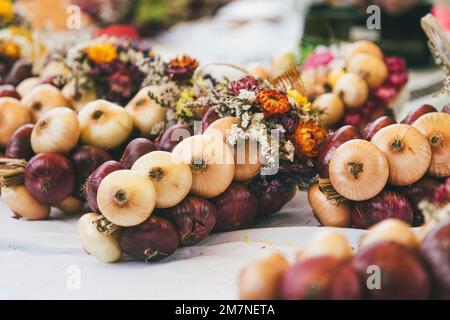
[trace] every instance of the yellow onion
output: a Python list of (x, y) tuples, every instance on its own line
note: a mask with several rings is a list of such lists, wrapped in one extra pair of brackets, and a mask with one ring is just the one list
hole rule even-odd
[(96, 100), (89, 103), (79, 112), (78, 117), (81, 129), (81, 142), (84, 144), (90, 144), (105, 149), (112, 149), (118, 146), (127, 139), (133, 128), (133, 119), (125, 109), (113, 103), (103, 100)]
[(415, 233), (409, 224), (401, 220), (397, 219), (387, 219), (378, 223), (371, 227), (363, 238), (361, 242), (361, 246), (366, 246), (375, 242), (382, 241), (387, 241), (396, 242), (405, 246), (412, 248), (416, 248), (419, 243), (418, 239)]
[(100, 183), (97, 193), (97, 202), (100, 212), (111, 222), (116, 225), (126, 227), (138, 225), (146, 220), (154, 210), (156, 202), (156, 193), (155, 188), (151, 180), (134, 171), (128, 170), (118, 170), (107, 175)]
[(351, 44), (347, 49), (345, 53), (345, 54), (347, 61), (348, 61), (356, 55), (362, 53), (369, 54), (376, 57), (380, 59), (383, 59), (383, 54), (379, 46), (372, 42), (364, 40), (360, 40), (362, 41), (357, 41)]
[(81, 90), (76, 88), (75, 80), (72, 80), (63, 87), (61, 91), (63, 96), (70, 102), (74, 109), (78, 112), (86, 105), (90, 102), (96, 100), (96, 94), (94, 89), (85, 89)]
[(233, 125), (238, 123), (238, 118), (229, 116), (231, 117), (226, 117), (218, 119), (211, 123), (205, 131), (204, 134), (214, 135), (219, 138), (222, 138), (225, 142), (230, 132), (231, 128)]
[(351, 227), (351, 205), (347, 202), (340, 203), (336, 203), (331, 200), (328, 200), (326, 195), (320, 191), (319, 184), (315, 184), (308, 192), (308, 200), (311, 207), (315, 216), (319, 220), (322, 225), (332, 227)]
[(239, 279), (239, 298), (245, 300), (270, 300), (277, 299), (282, 275), (289, 267), (287, 260), (281, 255), (277, 253), (273, 253), (247, 266), (241, 273)]
[(360, 107), (362, 105), (367, 101), (369, 92), (368, 87), (366, 83), (363, 78), (358, 75), (351, 73), (346, 73), (337, 80), (333, 89), (333, 93), (339, 97), (344, 103), (347, 107), (351, 109)]
[(233, 179), (235, 170), (233, 151), (220, 139), (212, 135), (196, 135), (183, 140), (172, 150), (177, 160), (190, 165), (193, 177), (191, 193), (207, 198), (211, 198), (217, 196), (225, 191), (231, 183)]
[(388, 75), (388, 70), (386, 65), (383, 60), (375, 56), (365, 53), (361, 53), (352, 57), (349, 62), (346, 69), (350, 72), (357, 74), (365, 80), (368, 85), (370, 89), (374, 89), (380, 86), (386, 79)]
[(72, 196), (69, 196), (64, 200), (57, 205), (57, 208), (64, 212), (65, 213), (72, 214), (76, 214), (81, 212), (84, 206), (84, 202)]
[(153, 183), (156, 191), (156, 208), (167, 208), (175, 206), (184, 199), (191, 189), (192, 183), (192, 174), (189, 165), (182, 163), (177, 163), (172, 160), (172, 154), (165, 151), (153, 151), (139, 158), (133, 165), (131, 169), (141, 174)]
[(28, 93), (23, 96), (21, 101), (23, 105), (30, 109), (32, 116), (32, 121), (36, 122), (39, 118), (52, 109), (59, 107), (70, 107), (70, 103), (65, 99), (60, 90), (53, 86), (48, 84), (40, 84), (33, 87)]
[(25, 79), (21, 82), (20, 83), (16, 88), (17, 91), (21, 97), (24, 97), (28, 92), (32, 90), (32, 88), (39, 84), (41, 80), (40, 79), (39, 77), (33, 77)]
[(387, 159), (389, 164), (389, 183), (398, 186), (403, 186), (411, 184), (419, 180), (427, 172), (431, 159), (431, 148), (425, 137), (418, 130), (411, 126), (404, 124), (393, 124), (379, 130), (372, 138), (371, 142), (379, 148), (383, 152)]
[(329, 168), (329, 173), (331, 184), (338, 193), (347, 199), (357, 201), (361, 201), (369, 199), (380, 193), (385, 186), (389, 176), (389, 167), (387, 159), (381, 151), (373, 144), (365, 140), (359, 139), (355, 139), (346, 142), (338, 147), (330, 161)]
[(31, 118), (29, 110), (20, 103), (17, 99), (9, 97), (0, 97), (0, 146), (6, 146), (9, 140), (16, 130), (19, 127), (30, 122)]
[(431, 158), (431, 162), (428, 171), (431, 175), (438, 177), (445, 177), (450, 176), (450, 114), (442, 112), (436, 112), (432, 113), (428, 113), (420, 117), (413, 123), (413, 127), (420, 131), (426, 138), (431, 146), (432, 155)]
[(141, 89), (136, 95), (125, 107), (125, 108), (133, 118), (134, 124), (140, 131), (142, 135), (147, 136), (151, 135), (153, 127), (165, 121), (166, 117), (166, 110), (155, 100), (150, 98), (149, 93), (153, 93), (156, 97), (160, 96), (160, 89), (156, 86), (149, 86)]
[(305, 258), (320, 256), (330, 256), (335, 257), (341, 259), (350, 259), (352, 256), (352, 249), (348, 241), (346, 236), (339, 232), (330, 229), (326, 229), (316, 233), (312, 238), (307, 244), (305, 249), (301, 253), (298, 257), (302, 259)]
[(77, 230), (84, 249), (88, 254), (93, 256), (104, 262), (114, 262), (120, 259), (122, 252), (119, 243), (119, 233), (117, 230), (109, 234), (108, 233), (100, 232), (97, 226), (97, 221), (103, 217), (101, 215), (94, 213), (87, 213), (80, 218), (77, 224)]
[(66, 153), (73, 149), (77, 145), (80, 134), (80, 125), (76, 113), (68, 108), (62, 107), (53, 109), (41, 117), (37, 122), (33, 129), (31, 136), (31, 144), (32, 148), (35, 153), (53, 152), (60, 153)]
[(336, 95), (332, 93), (325, 93), (316, 98), (313, 102), (315, 109), (324, 112), (320, 114), (320, 119), (322, 123), (326, 126), (330, 126), (335, 124), (339, 122), (342, 118), (345, 111), (345, 107), (343, 103), (340, 98)]
[(16, 216), (22, 218), (30, 220), (39, 220), (48, 219), (50, 212), (50, 206), (47, 205), (35, 200), (23, 185), (4, 187), (1, 190), (1, 195), (3, 200), (6, 204)]

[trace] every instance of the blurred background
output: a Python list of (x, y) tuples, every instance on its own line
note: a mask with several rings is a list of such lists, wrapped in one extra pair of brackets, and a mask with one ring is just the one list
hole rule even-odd
[[(158, 52), (164, 56), (172, 56), (185, 53), (196, 57), (201, 63), (216, 62), (231, 62), (251, 68), (256, 65), (268, 68), (275, 63), (282, 63), (287, 52), (292, 59), (300, 59), (308, 45), (330, 45), (344, 41), (366, 39), (377, 42), (385, 54), (401, 56), (406, 59), (411, 71), (406, 105), (410, 104), (414, 106), (429, 103), (440, 105), (448, 104), (449, 96), (433, 98), (432, 94), (443, 85), (444, 72), (436, 67), (428, 49), (426, 37), (420, 25), (420, 18), (429, 12), (433, 13), (446, 33), (450, 35), (450, 4), (448, 0), (429, 1), (425, 0), (263, 0), (56, 0), (17, 0), (14, 4), (21, 16), (31, 23), (34, 30), (42, 30), (41, 39), (49, 46), (62, 46), (67, 39), (74, 38), (65, 36), (65, 32), (75, 32), (77, 40), (87, 37), (110, 24), (125, 24), (133, 30)], [(67, 30), (68, 6), (75, 4), (81, 9), (81, 26), (79, 30)], [(368, 17), (367, 7), (374, 4), (380, 8), (380, 28), (371, 30), (366, 25)]]

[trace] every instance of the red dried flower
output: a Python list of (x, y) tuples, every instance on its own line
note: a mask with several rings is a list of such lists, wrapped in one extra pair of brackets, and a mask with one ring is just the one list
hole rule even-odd
[(180, 81), (186, 80), (191, 78), (195, 70), (199, 64), (197, 60), (187, 55), (181, 55), (183, 56), (178, 56), (170, 61), (166, 69), (166, 73), (172, 76), (173, 80)]
[(245, 89), (243, 90), (254, 91), (258, 86), (258, 80), (255, 78), (251, 76), (247, 76), (238, 80), (232, 81), (229, 85), (229, 89), (230, 93), (236, 96), (238, 96), (240, 92), (240, 90)]
[(285, 94), (279, 91), (275, 90), (267, 89), (262, 89), (256, 94), (256, 98), (258, 103), (264, 111), (266, 116), (277, 115), (281, 115), (285, 113), (289, 110), (290, 106), (289, 100)]

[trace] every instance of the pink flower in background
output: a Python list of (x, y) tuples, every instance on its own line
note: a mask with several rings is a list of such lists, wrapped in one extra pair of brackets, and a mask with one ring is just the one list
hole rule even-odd
[(321, 66), (327, 66), (334, 58), (334, 57), (331, 51), (327, 48), (320, 48), (318, 49), (317, 49), (307, 57), (302, 65), (302, 70), (312, 69), (317, 68)]

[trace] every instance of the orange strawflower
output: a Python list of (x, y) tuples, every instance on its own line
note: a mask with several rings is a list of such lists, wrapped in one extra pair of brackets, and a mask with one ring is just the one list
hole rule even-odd
[(323, 142), (326, 136), (326, 132), (324, 128), (318, 124), (315, 120), (311, 119), (306, 121), (300, 121), (297, 125), (294, 136), (298, 151), (309, 157), (315, 157), (318, 153)]
[(117, 58), (117, 51), (116, 47), (112, 44), (107, 42), (102, 42), (104, 43), (100, 43), (94, 44), (85, 49), (87, 50), (86, 51), (89, 59), (97, 63), (106, 63), (111, 62)]
[(285, 113), (289, 110), (290, 106), (289, 100), (285, 94), (281, 92), (276, 90), (266, 89), (262, 89), (256, 94), (256, 98), (258, 103), (265, 112), (266, 115), (276, 115), (276, 114), (280, 115)]

